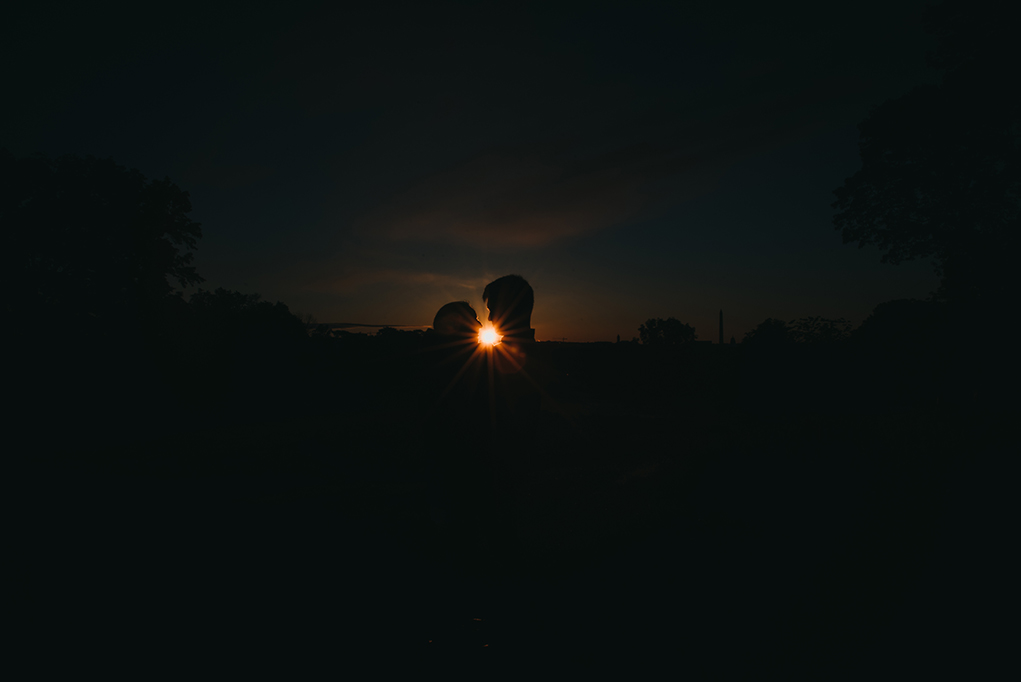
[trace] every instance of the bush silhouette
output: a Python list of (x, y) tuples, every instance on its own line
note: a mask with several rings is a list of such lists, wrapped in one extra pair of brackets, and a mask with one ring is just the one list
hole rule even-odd
[(832, 320), (816, 316), (797, 319), (789, 323), (790, 337), (795, 342), (813, 344), (828, 344), (848, 339), (851, 333), (852, 325), (849, 321), (843, 318)]
[(671, 317), (665, 320), (660, 318), (651, 318), (639, 327), (639, 334), (643, 345), (668, 345), (675, 346), (689, 343), (697, 339), (694, 327)]
[(794, 341), (793, 331), (789, 323), (773, 318), (767, 318), (755, 328), (745, 334), (742, 343), (752, 346), (774, 347), (786, 345)]

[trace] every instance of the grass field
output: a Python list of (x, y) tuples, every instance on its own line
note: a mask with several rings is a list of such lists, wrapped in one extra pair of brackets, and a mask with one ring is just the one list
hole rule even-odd
[(443, 524), (435, 522), (431, 451), (413, 401), (399, 391), (353, 409), (316, 409), (303, 416), (256, 415), (137, 435), (112, 445), (69, 448), (33, 475), (31, 501), (23, 506), (41, 602), (87, 621), (89, 613), (116, 613), (123, 622), (140, 622), (172, 639), (193, 631), (316, 642), (328, 632), (357, 631), (333, 644), (357, 655), (382, 649), (433, 657), (429, 650), (521, 662), (552, 656), (570, 667), (628, 665), (667, 658), (707, 680), (757, 668), (822, 674), (837, 662), (848, 672), (900, 654), (889, 646), (890, 629), (906, 619), (919, 633), (938, 626), (913, 619), (919, 587), (974, 565), (947, 548), (961, 542), (959, 524), (996, 523), (974, 515), (982, 504), (995, 504), (1013, 416), (925, 408), (875, 413), (774, 410), (758, 414), (736, 403), (622, 400), (579, 383), (550, 393), (539, 418), (523, 436), (473, 447), (492, 458), (493, 489), (456, 491)]

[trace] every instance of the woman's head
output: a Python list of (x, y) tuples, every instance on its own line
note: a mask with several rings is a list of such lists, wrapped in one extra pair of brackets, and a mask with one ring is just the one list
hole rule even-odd
[(433, 322), (433, 329), (435, 333), (445, 336), (477, 337), (482, 326), (475, 311), (467, 302), (459, 301), (446, 304), (437, 312)]

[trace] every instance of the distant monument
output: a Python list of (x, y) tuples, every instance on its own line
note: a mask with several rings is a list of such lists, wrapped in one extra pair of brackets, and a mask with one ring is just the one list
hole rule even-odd
[(724, 344), (723, 319), (723, 312), (720, 308), (719, 317), (719, 344), (722, 345)]

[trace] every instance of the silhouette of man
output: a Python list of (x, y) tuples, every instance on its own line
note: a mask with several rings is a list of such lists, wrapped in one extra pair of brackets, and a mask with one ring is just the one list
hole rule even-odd
[(529, 354), (535, 343), (535, 331), (529, 326), (534, 303), (534, 292), (526, 280), (518, 275), (511, 274), (496, 280), (486, 286), (483, 293), (489, 312), (488, 319), (502, 336), (501, 343), (492, 349), (491, 356), (494, 372), (494, 398), (496, 402), (495, 410), (499, 429), (502, 435), (507, 435), (507, 429), (518, 429), (532, 421), (539, 411), (540, 397), (533, 378), (529, 376)]
[(489, 311), (488, 319), (503, 337), (503, 343), (521, 344), (535, 341), (534, 330), (530, 326), (530, 319), (534, 303), (534, 294), (532, 288), (524, 278), (512, 274), (500, 278), (488, 284), (484, 289), (483, 298)]

